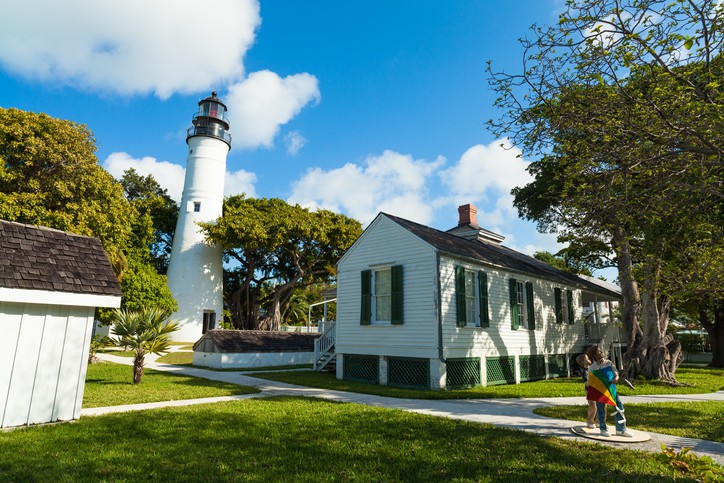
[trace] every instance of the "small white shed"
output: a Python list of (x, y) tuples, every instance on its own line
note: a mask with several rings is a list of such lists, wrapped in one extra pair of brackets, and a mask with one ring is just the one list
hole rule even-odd
[(48, 228), (21, 224), (0, 220), (0, 340), (5, 345), (0, 352), (0, 428), (75, 419), (80, 415), (94, 315), (97, 307), (119, 308), (122, 292), (100, 240)]

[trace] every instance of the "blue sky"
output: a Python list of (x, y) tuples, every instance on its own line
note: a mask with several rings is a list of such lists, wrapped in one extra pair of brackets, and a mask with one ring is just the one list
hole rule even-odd
[(118, 178), (127, 166), (152, 175), (178, 200), (181, 191), (186, 154), (185, 133), (199, 100), (215, 89), (228, 106), (233, 142), (227, 161), (226, 194), (242, 192), (259, 197), (278, 197), (307, 206), (319, 206), (350, 215), (367, 224), (381, 210), (444, 230), (457, 224), (457, 205), (471, 202), (477, 206), (480, 225), (506, 236), (506, 245), (532, 255), (535, 250), (558, 251), (554, 236), (538, 234), (533, 223), (519, 220), (509, 190), (530, 180), (524, 168), (530, 160), (515, 157), (520, 152), (488, 131), (484, 121), (499, 114), (493, 109), (494, 94), (487, 85), (485, 66), (489, 59), (498, 70), (519, 71), (522, 51), (517, 39), (528, 35), (530, 25), (555, 23), (564, 0), (344, 1), (216, 0), (201, 2), (170, 0), (129, 0), (118, 2), (28, 0), (0, 4), (0, 18), (11, 19), (0, 32), (0, 106), (35, 111), (86, 124), (96, 135), (99, 162)]

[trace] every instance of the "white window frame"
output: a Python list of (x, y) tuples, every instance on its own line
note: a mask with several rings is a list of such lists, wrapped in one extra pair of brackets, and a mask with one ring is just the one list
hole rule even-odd
[[(372, 269), (372, 277), (370, 290), (371, 292), (371, 325), (391, 325), (392, 311), (392, 266), (387, 266), (378, 268)], [(378, 319), (377, 309), (378, 303), (378, 297), (386, 297), (388, 301), (387, 305), (389, 313), (387, 319)], [(378, 294), (377, 283), (378, 275), (383, 273), (388, 273), (388, 293)]]
[(527, 308), (527, 295), (525, 287), (526, 281), (517, 281), (517, 289), (518, 319), (520, 328), (528, 329)]
[[(465, 297), (466, 319), (466, 327), (480, 327), (480, 317), (479, 308), (480, 304), (478, 295), (479, 295), (477, 271), (465, 268), (464, 272), (465, 278)], [(469, 287), (468, 282), (469, 276), (472, 280), (472, 287)]]
[(561, 290), (561, 302), (562, 320), (562, 324), (568, 324), (569, 322), (568, 296), (568, 291), (562, 287)]

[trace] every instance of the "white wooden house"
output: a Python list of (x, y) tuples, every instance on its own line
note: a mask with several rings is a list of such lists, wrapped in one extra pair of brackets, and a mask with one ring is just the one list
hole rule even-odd
[(459, 208), (460, 218), (457, 228), (444, 232), (387, 214), (380, 213), (338, 263), (336, 339), (326, 345), (335, 355), (337, 378), (398, 386), (435, 389), (511, 383), (570, 374), (572, 357), (583, 351), (587, 342), (583, 321), (584, 306), (607, 304), (621, 297), (614, 289), (568, 273), (501, 245), (503, 237), (477, 226), (475, 206), (465, 205)]
[(91, 335), (96, 307), (120, 307), (121, 290), (110, 263), (99, 240), (51, 229), (0, 220), (0, 340), (5, 345), (0, 352), (0, 427), (6, 427), (75, 419), (80, 415)]

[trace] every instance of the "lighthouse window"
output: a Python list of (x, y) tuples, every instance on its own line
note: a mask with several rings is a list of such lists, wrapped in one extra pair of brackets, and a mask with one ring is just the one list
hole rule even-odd
[(194, 212), (200, 212), (201, 204), (200, 202), (194, 202)]

